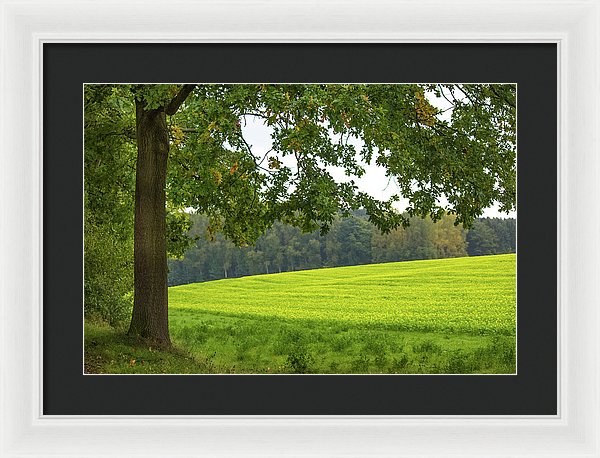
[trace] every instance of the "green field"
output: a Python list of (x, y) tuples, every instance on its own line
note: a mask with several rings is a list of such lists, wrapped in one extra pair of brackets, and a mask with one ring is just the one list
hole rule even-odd
[[(173, 287), (169, 289), (170, 330), (173, 344), (190, 359), (175, 365), (177, 372), (223, 373), (515, 373), (516, 272), (516, 256), (503, 255), (391, 263), (311, 270), (222, 280)], [(152, 355), (136, 357), (135, 352), (123, 356), (136, 362), (119, 365), (117, 360), (112, 370), (122, 372), (170, 372), (168, 364), (152, 365)], [(101, 331), (89, 327), (86, 331), (101, 340)]]

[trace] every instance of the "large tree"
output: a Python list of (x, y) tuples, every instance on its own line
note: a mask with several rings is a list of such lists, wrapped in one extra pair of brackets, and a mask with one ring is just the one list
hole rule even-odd
[[(134, 306), (129, 332), (169, 346), (167, 294), (167, 245), (181, 243), (183, 230), (168, 230), (168, 215), (177, 215), (177, 209), (191, 208), (210, 217), (209, 234), (220, 232), (238, 245), (251, 244), (278, 219), (308, 232), (319, 228), (325, 234), (336, 216), (364, 207), (371, 222), (384, 232), (408, 223), (411, 216), (426, 216), (438, 219), (447, 211), (456, 215), (456, 222), (467, 226), (495, 201), (507, 212), (515, 207), (516, 90), (514, 85), (469, 84), (351, 85), (325, 84), (265, 85), (131, 85), (126, 87), (135, 106), (137, 156), (135, 186), (134, 257)], [(396, 181), (400, 193), (382, 202), (357, 189), (351, 178), (364, 174), (364, 165), (374, 163), (385, 168), (389, 178)], [(244, 138), (245, 124), (259, 120), (271, 128), (273, 149), (260, 156)], [(397, 212), (394, 204), (403, 197), (409, 202), (406, 213)], [(348, 179), (335, 181), (331, 168), (341, 168)], [(430, 103), (436, 96), (443, 104)]]

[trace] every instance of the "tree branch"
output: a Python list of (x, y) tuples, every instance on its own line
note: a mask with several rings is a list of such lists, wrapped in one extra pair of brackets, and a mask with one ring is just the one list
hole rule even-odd
[(499, 99), (513, 108), (516, 108), (516, 104), (512, 102), (512, 101), (498, 93), (494, 85), (490, 83), (490, 89), (498, 99)]
[(176, 95), (165, 107), (165, 113), (171, 116), (175, 114), (181, 105), (196, 86), (195, 84), (185, 84)]

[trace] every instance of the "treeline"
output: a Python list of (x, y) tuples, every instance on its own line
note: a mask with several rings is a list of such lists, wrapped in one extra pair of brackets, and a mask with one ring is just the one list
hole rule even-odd
[(485, 218), (477, 219), (469, 231), (460, 226), (454, 226), (454, 216), (446, 215), (434, 224), (431, 219), (412, 218), (409, 227), (382, 234), (368, 220), (364, 211), (358, 211), (349, 217), (336, 219), (327, 235), (321, 236), (318, 231), (307, 234), (292, 226), (277, 223), (251, 247), (237, 247), (218, 234), (212, 242), (206, 238), (208, 219), (201, 215), (191, 215), (193, 224), (189, 234), (197, 239), (196, 243), (187, 250), (182, 260), (169, 259), (169, 286), (242, 276), (319, 268), (412, 260), (510, 253), (516, 250), (516, 219)]

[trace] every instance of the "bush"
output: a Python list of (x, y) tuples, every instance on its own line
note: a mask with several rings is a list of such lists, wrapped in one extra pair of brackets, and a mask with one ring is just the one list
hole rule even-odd
[(107, 322), (113, 327), (125, 324), (130, 317), (133, 304), (133, 244), (131, 239), (121, 239), (110, 232), (109, 228), (86, 224), (84, 243), (85, 247), (84, 266), (84, 308), (86, 319), (100, 319)]
[(301, 374), (310, 373), (310, 366), (314, 363), (314, 359), (310, 353), (302, 346), (297, 346), (299, 347), (294, 348), (287, 357), (285, 365), (285, 369), (290, 371), (292, 373)]

